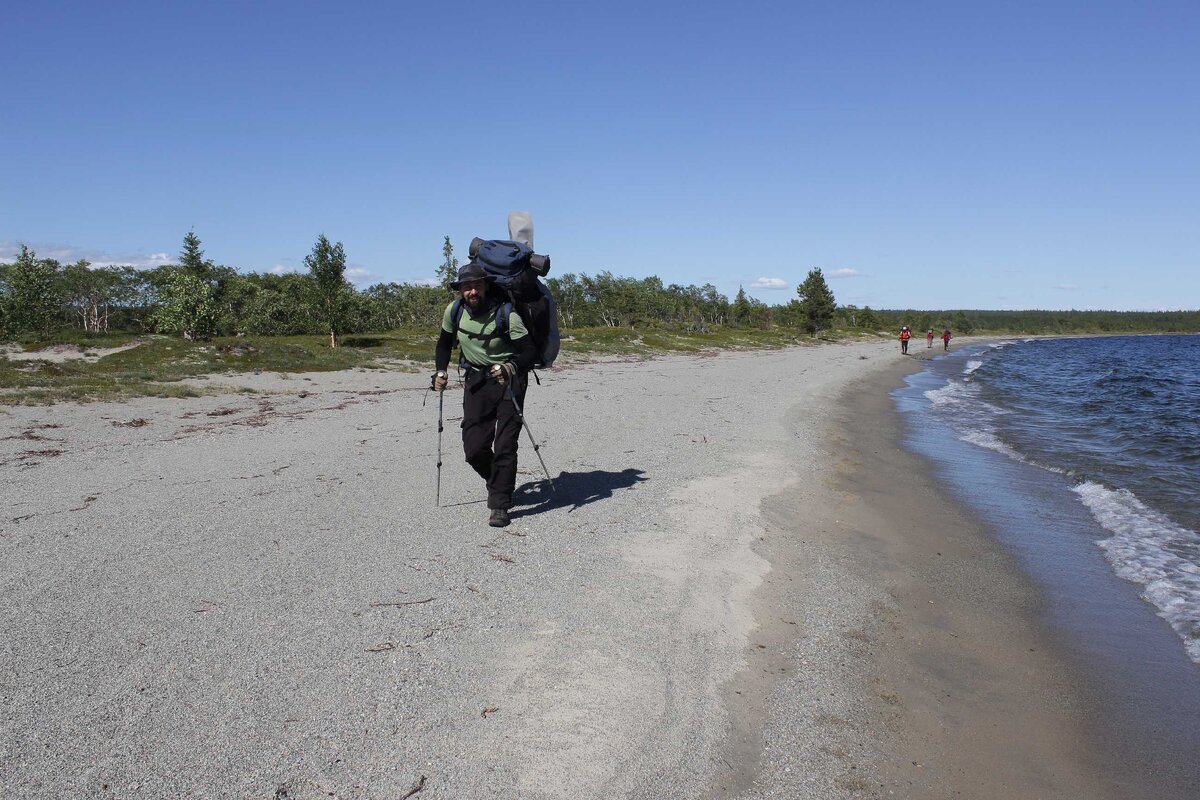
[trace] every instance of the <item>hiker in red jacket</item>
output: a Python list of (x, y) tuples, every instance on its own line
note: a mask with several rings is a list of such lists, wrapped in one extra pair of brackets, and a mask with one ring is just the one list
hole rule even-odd
[(901, 345), (901, 350), (902, 354), (907, 354), (908, 350), (908, 344), (911, 337), (911, 333), (908, 326), (903, 326), (900, 333), (899, 337)]
[(929, 329), (926, 334), (927, 342), (927, 349), (932, 347), (932, 343), (935, 338), (935, 333), (933, 329)]
[(949, 329), (945, 329), (941, 337), (944, 345), (944, 350), (948, 350), (949, 342), (951, 339), (951, 333)]

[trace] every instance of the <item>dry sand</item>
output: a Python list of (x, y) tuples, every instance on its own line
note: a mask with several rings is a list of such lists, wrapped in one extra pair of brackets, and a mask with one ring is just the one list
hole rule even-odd
[(136, 342), (110, 348), (86, 347), (70, 344), (53, 345), (36, 350), (28, 351), (16, 345), (0, 345), (0, 358), (26, 361), (35, 360), (60, 363), (70, 360), (78, 360), (94, 363), (109, 355), (138, 347), (140, 342)]
[[(434, 506), (437, 400), (422, 407), (426, 377), (373, 371), (212, 379), (255, 390), (211, 397), (0, 410), (0, 723), (0, 788), (20, 797), (276, 797), (417, 798), (1102, 797), (1087, 779), (1087, 754), (1070, 709), (1064, 662), (1038, 638), (1035, 599), (1011, 564), (927, 482), (901, 490), (874, 467), (917, 469), (896, 448), (886, 393), (907, 364), (892, 343), (856, 344), (600, 364), (558, 370), (530, 390), (527, 414), (557, 485), (549, 492), (527, 440), (522, 442), (519, 506), (509, 529), (488, 529), (481, 482), (460, 459), (458, 392), (447, 393), (441, 508)], [(904, 536), (913, 518), (922, 518), (921, 536)]]

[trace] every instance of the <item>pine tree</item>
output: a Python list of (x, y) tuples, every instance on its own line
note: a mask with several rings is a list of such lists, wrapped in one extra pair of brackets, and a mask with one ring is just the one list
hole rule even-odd
[(450, 238), (448, 235), (444, 237), (443, 254), (443, 263), (437, 268), (437, 275), (440, 281), (440, 285), (448, 292), (453, 291), (452, 284), (456, 280), (459, 262), (454, 256)]
[(349, 299), (352, 289), (345, 279), (345, 253), (341, 242), (332, 245), (322, 233), (318, 239), (311, 254), (303, 259), (311, 279), (311, 303), (313, 316), (329, 328), (330, 348), (338, 347), (338, 335), (343, 332), (349, 305)]
[(206, 340), (215, 334), (219, 292), (213, 263), (205, 259), (199, 237), (191, 230), (184, 237), (178, 267), (168, 267), (154, 279), (158, 297), (157, 307), (153, 314), (153, 323), (160, 332), (181, 333), (184, 338), (191, 341)]
[(201, 247), (201, 242), (192, 229), (185, 236), (183, 242), (183, 248), (180, 255), (180, 263), (186, 272), (202, 280), (207, 279), (213, 267), (212, 262), (204, 259), (204, 253)]
[(797, 288), (800, 309), (801, 323), (807, 332), (814, 335), (827, 328), (832, 320), (836, 305), (835, 299), (824, 278), (820, 268), (811, 269), (805, 279)]
[(739, 326), (744, 325), (750, 320), (752, 309), (752, 305), (745, 292), (743, 287), (739, 286), (738, 292), (732, 305), (731, 312), (734, 324)]

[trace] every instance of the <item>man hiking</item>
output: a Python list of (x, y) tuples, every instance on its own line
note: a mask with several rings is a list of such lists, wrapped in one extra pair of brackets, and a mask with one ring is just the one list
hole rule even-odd
[(944, 350), (948, 350), (949, 343), (951, 339), (951, 333), (949, 329), (945, 329), (941, 337), (944, 346)]
[(911, 338), (911, 333), (908, 326), (903, 326), (900, 333), (899, 337), (901, 345), (901, 350), (902, 354), (907, 354), (909, 341)]
[(446, 390), (451, 352), (456, 340), (462, 357), (460, 366), (465, 370), (462, 433), (466, 461), (486, 482), (488, 493), (489, 525), (499, 527), (508, 526), (517, 469), (517, 454), (521, 424), (518, 405), (523, 404), (527, 383), (527, 373), (536, 361), (536, 350), (524, 322), (515, 310), (508, 310), (507, 332), (497, 331), (503, 300), (490, 284), (489, 276), (477, 262), (468, 261), (451, 287), (461, 292), (461, 302), (456, 300), (446, 307), (435, 352), (435, 371), (431, 387), (438, 392)]
[(933, 329), (928, 329), (926, 334), (927, 342), (927, 349), (931, 348), (935, 337), (935, 333)]

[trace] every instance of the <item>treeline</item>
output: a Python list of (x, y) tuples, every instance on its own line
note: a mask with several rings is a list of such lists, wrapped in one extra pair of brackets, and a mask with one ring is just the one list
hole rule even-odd
[[(92, 334), (113, 331), (177, 334), (189, 339), (205, 339), (213, 336), (331, 334), (331, 341), (340, 335), (412, 327), (438, 327), (446, 304), (456, 295), (449, 287), (459, 265), (447, 236), (443, 250), (444, 262), (437, 268), (440, 286), (388, 282), (357, 289), (344, 279), (345, 256), (341, 243), (333, 244), (321, 236), (302, 273), (266, 274), (241, 271), (206, 260), (194, 232), (186, 235), (178, 263), (143, 270), (127, 266), (92, 267), (86, 260), (64, 265), (24, 247), (14, 263), (0, 264), (0, 334), (48, 337), (64, 327)], [(697, 332), (717, 326), (771, 326), (787, 316), (787, 311), (769, 307), (740, 291), (732, 303), (711, 284), (701, 286), (665, 285), (657, 278), (622, 278), (605, 271), (596, 276), (566, 274), (546, 279), (558, 302), (563, 327), (670, 325)]]
[(947, 328), (958, 334), (1090, 334), (1121, 333), (1200, 333), (1200, 311), (1165, 311), (1159, 312), (1127, 311), (1051, 310), (961, 310), (945, 311), (853, 309), (838, 308), (836, 318), (847, 322), (856, 315), (859, 327), (863, 325), (863, 314), (867, 315), (868, 328), (892, 331), (905, 324), (918, 333), (931, 329), (940, 332)]
[[(179, 263), (142, 270), (127, 266), (93, 267), (85, 261), (63, 265), (53, 259), (39, 259), (34, 251), (24, 247), (14, 263), (0, 265), (0, 333), (10, 336), (28, 334), (46, 337), (65, 327), (93, 334), (113, 331), (178, 334), (193, 340), (215, 336), (325, 334), (331, 330), (319, 280), (311, 273), (264, 274), (240, 271), (204, 259), (199, 240), (189, 233)], [(436, 323), (451, 293), (440, 287), (387, 283), (357, 291), (338, 273), (335, 284), (339, 334)]]
[[(440, 286), (380, 282), (360, 291), (345, 280), (345, 250), (321, 236), (305, 261), (307, 273), (265, 274), (241, 271), (206, 260), (195, 233), (186, 234), (178, 263), (143, 270), (127, 266), (94, 267), (84, 260), (64, 265), (24, 247), (14, 263), (0, 264), (0, 335), (50, 338), (65, 328), (93, 334), (112, 331), (179, 335), (191, 339), (243, 335), (328, 335), (335, 346), (340, 335), (418, 327), (435, 330), (453, 293), (449, 287), (459, 266), (448, 236), (444, 238), (443, 263), (436, 269)], [(688, 332), (703, 332), (722, 327), (784, 328), (815, 334), (830, 330), (891, 334), (905, 324), (916, 331), (951, 329), (956, 334), (984, 333), (1019, 334), (1153, 332), (1200, 332), (1200, 311), (1177, 312), (922, 310), (877, 310), (837, 304), (819, 268), (811, 270), (788, 303), (770, 306), (739, 291), (732, 301), (711, 285), (665, 285), (658, 277), (628, 278), (609, 273), (555, 275), (546, 281), (558, 304), (562, 328), (664, 326)]]

